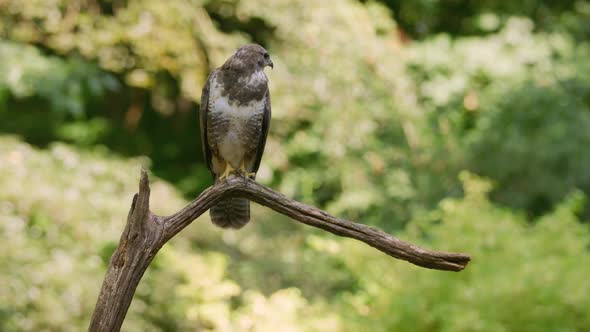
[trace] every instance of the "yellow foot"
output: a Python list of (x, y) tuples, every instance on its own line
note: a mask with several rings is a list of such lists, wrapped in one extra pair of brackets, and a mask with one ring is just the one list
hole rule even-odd
[(252, 172), (249, 172), (246, 170), (244, 161), (240, 162), (239, 173), (246, 177), (254, 179), (256, 173)]
[(219, 178), (220, 181), (222, 181), (228, 178), (230, 174), (236, 174), (236, 170), (229, 164), (231, 163), (226, 163), (226, 167), (224, 172), (223, 173)]

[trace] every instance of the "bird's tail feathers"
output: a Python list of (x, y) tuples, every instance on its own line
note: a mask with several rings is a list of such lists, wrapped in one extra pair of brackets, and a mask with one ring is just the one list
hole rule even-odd
[(232, 197), (222, 200), (210, 209), (210, 216), (213, 223), (218, 226), (224, 228), (232, 228), (239, 229), (249, 222), (250, 218), (250, 203), (248, 199)]

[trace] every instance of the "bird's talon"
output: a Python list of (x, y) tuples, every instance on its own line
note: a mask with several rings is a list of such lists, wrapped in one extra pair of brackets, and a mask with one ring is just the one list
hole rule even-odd
[(239, 170), (240, 175), (241, 175), (247, 178), (254, 178), (252, 177), (256, 174), (255, 173), (251, 173), (247, 171), (243, 160), (240, 165)]
[(233, 169), (229, 163), (226, 163), (226, 167), (225, 170), (219, 178), (220, 181), (222, 181), (226, 180), (229, 176), (229, 175), (234, 174), (234, 175), (238, 172), (234, 169)]

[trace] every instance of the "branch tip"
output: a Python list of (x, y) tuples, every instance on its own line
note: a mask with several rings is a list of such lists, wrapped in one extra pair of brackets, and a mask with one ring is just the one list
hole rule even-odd
[(139, 189), (138, 193), (134, 197), (132, 207), (132, 213), (140, 213), (143, 215), (147, 215), (149, 212), (149, 208), (150, 190), (148, 173), (146, 168), (142, 165), (140, 173), (139, 185)]
[(144, 165), (141, 168), (140, 175), (139, 190), (139, 192), (141, 196), (142, 192), (149, 192), (150, 188), (149, 187), (149, 178), (147, 170)]

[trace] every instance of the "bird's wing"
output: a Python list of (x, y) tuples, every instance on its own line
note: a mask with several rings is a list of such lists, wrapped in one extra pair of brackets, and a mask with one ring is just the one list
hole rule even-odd
[(253, 172), (256, 173), (259, 168), (264, 150), (268, 134), (271, 117), (271, 106), (270, 93), (268, 88), (265, 95), (264, 107), (264, 111), (262, 124), (261, 133), (256, 153), (256, 158), (254, 163)]
[(216, 73), (216, 71), (210, 72), (210, 74), (203, 88), (202, 93), (200, 105), (200, 125), (202, 148), (204, 157), (208, 167), (214, 177), (215, 177), (212, 166), (212, 155), (211, 150), (209, 144), (207, 140), (207, 114), (209, 110), (209, 98), (210, 82)]

